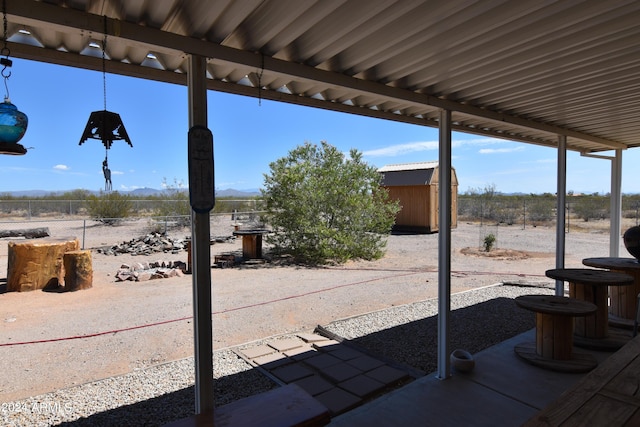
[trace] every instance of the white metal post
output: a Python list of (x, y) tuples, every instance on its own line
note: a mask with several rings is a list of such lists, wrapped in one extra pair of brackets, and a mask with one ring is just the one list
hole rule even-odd
[[(565, 262), (565, 226), (566, 186), (566, 135), (558, 135), (558, 142), (557, 165), (557, 201), (556, 248), (556, 268), (564, 268)], [(556, 280), (555, 294), (558, 296), (564, 295), (564, 282), (560, 280)]]
[(437, 375), (439, 379), (450, 378), (449, 339), (450, 302), (451, 296), (451, 214), (452, 199), (451, 192), (451, 110), (440, 110), (439, 123), (439, 150), (438, 203), (439, 207), (438, 214), (439, 223), (438, 228), (438, 343)]
[(622, 150), (615, 150), (615, 156), (611, 162), (611, 168), (610, 215), (610, 246), (609, 257), (618, 257), (619, 253), (621, 230), (622, 200), (621, 192), (622, 178)]
[[(214, 395), (212, 335), (212, 302), (210, 258), (210, 213), (196, 213), (193, 209), (191, 213), (192, 223), (191, 243), (192, 255), (192, 285), (193, 289), (194, 331), (195, 383), (195, 413), (199, 414), (212, 412), (214, 407)], [(207, 126), (206, 58), (199, 56), (189, 55), (189, 63), (188, 82), (189, 122), (190, 128), (194, 126)]]

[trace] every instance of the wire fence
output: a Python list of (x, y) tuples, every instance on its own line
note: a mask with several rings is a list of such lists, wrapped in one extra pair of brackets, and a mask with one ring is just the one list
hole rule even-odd
[[(69, 216), (75, 217), (80, 216), (89, 217), (91, 200), (25, 199), (9, 199), (0, 201), (0, 218), (20, 219), (27, 219), (50, 218), (63, 219)], [(163, 216), (167, 212), (186, 215), (190, 212), (189, 199), (126, 199), (133, 216)], [(217, 199), (213, 213), (254, 212), (263, 210), (263, 200), (256, 198), (250, 199)]]
[[(88, 214), (88, 200), (11, 199), (0, 201), (0, 233), (23, 229), (46, 228), (52, 238), (73, 236), (79, 239), (83, 248), (93, 248), (119, 242), (124, 236), (130, 239), (153, 232), (162, 233), (171, 238), (190, 238), (191, 215), (158, 215), (157, 212), (190, 212), (189, 201), (184, 199), (172, 200), (130, 200), (132, 215), (125, 218), (93, 218)], [(520, 226), (526, 228), (531, 226), (555, 224), (557, 216), (557, 201), (555, 195), (534, 195), (464, 194), (457, 197), (457, 213), (459, 221), (472, 221), (479, 224), (478, 247), (483, 247), (485, 238), (492, 234), (496, 239), (494, 247), (498, 247), (498, 225)], [(249, 227), (264, 227), (262, 219), (264, 204), (262, 199), (218, 199), (214, 210), (210, 216), (210, 225), (212, 236), (230, 235), (236, 226)], [(610, 198), (606, 196), (592, 196), (567, 196), (566, 211), (567, 232), (586, 222), (610, 219)], [(640, 224), (640, 195), (622, 196), (623, 221), (630, 226)]]
[[(159, 233), (173, 240), (183, 239), (187, 240), (191, 238), (191, 216), (152, 216), (120, 218), (104, 218), (99, 220), (79, 217), (73, 218), (33, 218), (29, 219), (15, 218), (8, 220), (0, 221), (0, 236), (9, 237), (21, 237), (31, 231), (38, 229), (46, 230), (47, 237), (60, 239), (72, 237), (78, 239), (82, 249), (89, 249), (113, 245), (141, 237), (153, 233)], [(210, 227), (212, 237), (229, 237), (236, 228), (263, 228), (261, 211), (238, 212), (228, 213), (218, 213), (210, 215)]]
[[(481, 225), (501, 224), (510, 225), (520, 225), (524, 228), (543, 224), (547, 225), (555, 223), (557, 218), (557, 199), (554, 195), (508, 196), (492, 194), (479, 194), (475, 195), (459, 195), (457, 203), (459, 219), (479, 221)], [(566, 198), (565, 211), (568, 231), (572, 223), (610, 219), (610, 197), (606, 196), (570, 196)], [(622, 217), (634, 221), (638, 226), (640, 215), (640, 195), (622, 196)]]

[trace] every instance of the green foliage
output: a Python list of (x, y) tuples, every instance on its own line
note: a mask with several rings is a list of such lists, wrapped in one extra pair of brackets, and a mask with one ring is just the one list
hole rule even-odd
[(153, 216), (164, 217), (175, 217), (174, 222), (179, 226), (184, 226), (190, 223), (191, 208), (189, 200), (189, 195), (182, 182), (175, 179), (173, 184), (169, 184), (164, 177), (162, 185), (166, 190), (160, 195), (154, 197), (159, 202), (154, 205)]
[(125, 218), (131, 216), (133, 209), (133, 205), (130, 196), (122, 194), (116, 191), (104, 193), (100, 192), (99, 196), (91, 195), (88, 198), (88, 214), (94, 219), (109, 225), (113, 225)]
[(343, 262), (350, 259), (376, 259), (383, 256), (387, 237), (390, 232), (399, 208), (398, 203), (390, 201), (386, 190), (380, 187), (380, 176), (375, 167), (370, 166), (362, 160), (362, 154), (352, 148), (349, 159), (336, 148), (323, 141), (320, 146), (308, 143), (297, 147), (286, 156), (270, 164), (270, 174), (266, 174), (263, 192), (266, 212), (265, 219), (275, 231), (264, 238), (274, 246), (274, 252), (293, 255), (299, 261), (314, 264), (333, 262)]
[(570, 207), (575, 215), (587, 222), (591, 219), (601, 219), (608, 218), (610, 207), (608, 197), (604, 197), (595, 195), (590, 196), (586, 195), (582, 196), (573, 196), (570, 201)]
[(486, 235), (483, 242), (484, 248), (486, 252), (490, 252), (492, 249), (496, 240), (496, 239), (495, 235), (491, 233), (491, 234)]

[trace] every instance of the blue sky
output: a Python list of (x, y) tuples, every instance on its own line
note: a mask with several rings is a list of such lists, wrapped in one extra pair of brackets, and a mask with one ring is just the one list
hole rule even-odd
[[(209, 127), (214, 135), (216, 189), (255, 189), (261, 187), (264, 173), (268, 173), (270, 163), (306, 141), (317, 143), (324, 140), (346, 152), (353, 147), (363, 152), (366, 161), (377, 167), (389, 164), (438, 160), (437, 129), (309, 108), (209, 91), (208, 104)], [(102, 73), (15, 59), (8, 83), (11, 102), (29, 116), (29, 128), (20, 143), (30, 150), (23, 156), (0, 156), (0, 193), (23, 190), (65, 191), (75, 189), (100, 190), (105, 186), (101, 168), (106, 150), (100, 141), (91, 139), (78, 144), (91, 111), (103, 110)], [(133, 149), (123, 141), (115, 141), (108, 154), (114, 190), (127, 191), (142, 187), (161, 188), (163, 184), (188, 183), (186, 145), (188, 124), (186, 87), (107, 74), (107, 110), (119, 113), (133, 144)], [(499, 192), (556, 193), (556, 149), (466, 134), (453, 133), (453, 164), (458, 176), (460, 193), (493, 185)], [(578, 192), (607, 194), (610, 189), (610, 161), (580, 157), (578, 153), (568, 152), (567, 190)], [(640, 193), (640, 181), (634, 167), (640, 159), (640, 149), (623, 153), (623, 193)]]

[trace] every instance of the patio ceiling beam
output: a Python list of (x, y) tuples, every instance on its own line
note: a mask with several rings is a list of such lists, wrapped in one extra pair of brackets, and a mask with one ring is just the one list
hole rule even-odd
[[(260, 92), (260, 98), (275, 101), (381, 119), (422, 126), (435, 127), (439, 126), (437, 119), (398, 114), (391, 112), (367, 108), (336, 102), (330, 102), (310, 97), (301, 96), (263, 88)], [(97, 57), (83, 57), (82, 62), (78, 62), (78, 54), (7, 42), (14, 56), (24, 59), (97, 71), (102, 71), (102, 59)], [(106, 71), (110, 73), (173, 84), (187, 85), (187, 77), (185, 73), (140, 66), (124, 62), (108, 61), (105, 65)], [(525, 135), (509, 134), (488, 128), (473, 127), (462, 122), (452, 122), (452, 130), (466, 133), (492, 137), (550, 147), (555, 147), (557, 143), (557, 134), (550, 134), (548, 138), (533, 138)], [(207, 88), (215, 91), (253, 97), (258, 97), (258, 89), (252, 86), (248, 86), (212, 79), (207, 79)], [(585, 149), (568, 145), (568, 149), (580, 151)]]
[[(109, 36), (125, 39), (134, 44), (147, 47), (151, 51), (176, 55), (192, 54), (265, 70), (289, 76), (354, 90), (361, 93), (417, 105), (429, 105), (433, 107), (524, 127), (591, 142), (599, 145), (606, 149), (626, 149), (628, 145), (614, 141), (555, 125), (507, 114), (411, 91), (371, 81), (366, 81), (343, 74), (315, 68), (304, 64), (289, 62), (188, 37), (107, 17), (107, 31)], [(105, 26), (105, 17), (32, 0), (7, 0), (7, 10), (9, 15), (18, 22), (28, 26), (42, 26), (63, 31), (73, 30), (103, 34)], [(77, 54), (77, 65), (88, 59)], [(14, 53), (18, 56), (22, 46), (18, 44)], [(149, 69), (145, 68), (140, 74), (146, 75)], [(325, 100), (330, 105), (336, 105)]]

